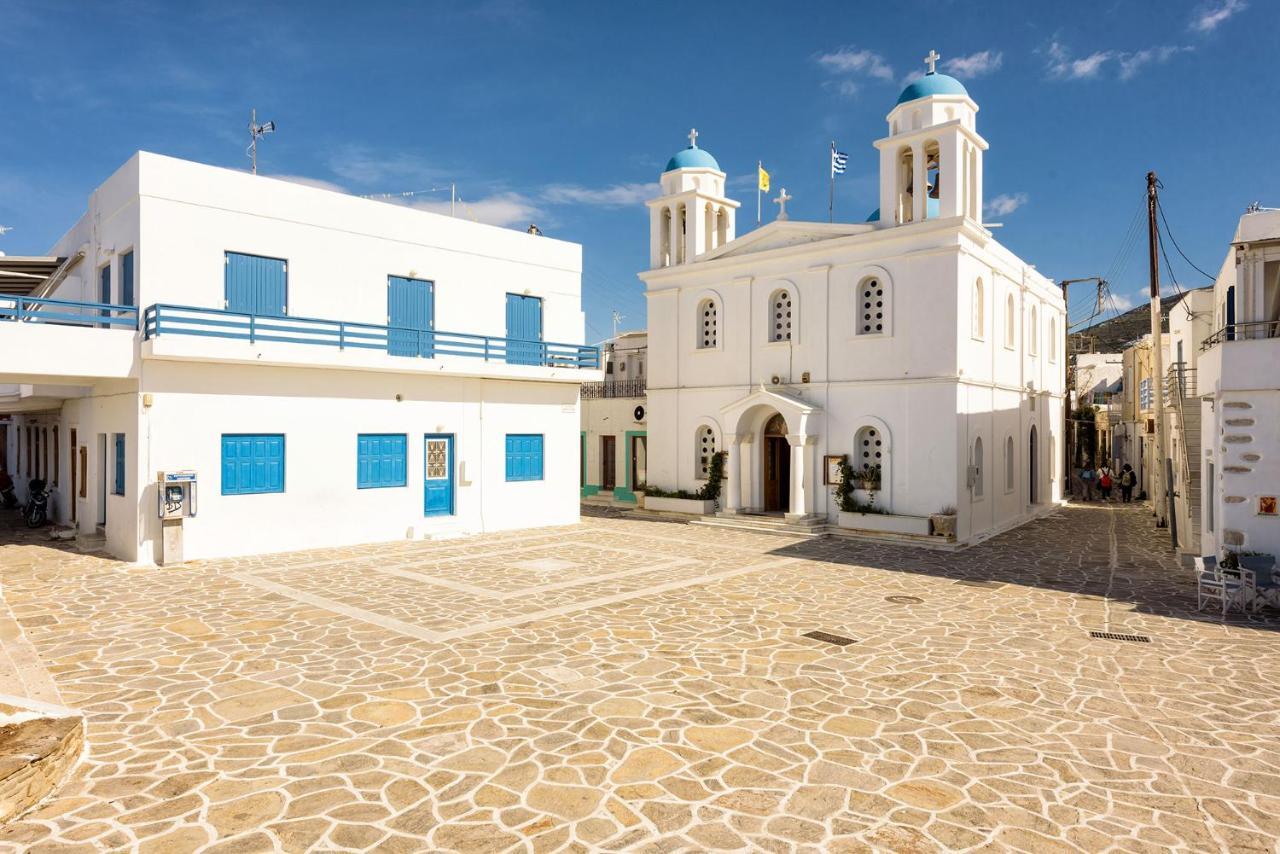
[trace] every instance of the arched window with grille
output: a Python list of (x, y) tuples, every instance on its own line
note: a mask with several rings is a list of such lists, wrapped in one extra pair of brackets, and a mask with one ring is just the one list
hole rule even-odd
[(851, 462), (851, 468), (863, 481), (875, 484), (878, 490), (887, 461), (888, 450), (885, 438), (877, 427), (868, 425), (860, 428), (855, 435), (853, 458)]
[(709, 297), (699, 301), (697, 313), (697, 349), (715, 349), (718, 345), (719, 305), (715, 298)]
[(791, 341), (794, 327), (794, 291), (788, 287), (776, 289), (770, 296), (768, 316), (769, 330), (768, 340), (772, 342)]
[(885, 277), (877, 275), (867, 277), (861, 281), (857, 289), (857, 297), (855, 335), (885, 335), (891, 333), (891, 316), (892, 298), (891, 285)]
[(698, 426), (695, 436), (695, 448), (694, 474), (696, 480), (708, 480), (712, 458), (717, 450), (716, 436), (713, 427), (707, 424)]

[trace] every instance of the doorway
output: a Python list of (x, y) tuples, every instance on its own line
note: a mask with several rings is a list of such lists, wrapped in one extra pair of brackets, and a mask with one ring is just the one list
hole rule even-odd
[(634, 491), (647, 482), (647, 435), (634, 435), (630, 435), (630, 488)]
[(1034, 425), (1030, 429), (1028, 465), (1029, 475), (1029, 503), (1034, 504), (1038, 503), (1038, 468), (1037, 445), (1037, 431)]
[(454, 515), (454, 480), (453, 476), (454, 438), (453, 434), (427, 434), (424, 443), (424, 517)]
[(616, 485), (616, 437), (611, 435), (601, 436), (601, 490), (606, 491), (612, 491)]
[(780, 414), (776, 414), (765, 424), (762, 448), (764, 456), (763, 463), (763, 510), (769, 513), (788, 512), (790, 508), (791, 455), (789, 442), (786, 437), (786, 426), (785, 421)]

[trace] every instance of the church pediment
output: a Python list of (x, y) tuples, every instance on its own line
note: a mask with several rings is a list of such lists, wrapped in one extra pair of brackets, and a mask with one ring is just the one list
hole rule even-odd
[(729, 257), (738, 257), (845, 237), (874, 230), (874, 225), (842, 223), (835, 224), (781, 221), (775, 221), (739, 238), (712, 252), (699, 256), (696, 261), (706, 261)]

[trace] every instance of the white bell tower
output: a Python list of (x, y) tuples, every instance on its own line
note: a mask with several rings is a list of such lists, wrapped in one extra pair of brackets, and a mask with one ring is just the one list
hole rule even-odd
[(689, 132), (690, 145), (670, 159), (660, 179), (663, 195), (646, 203), (650, 211), (650, 266), (654, 269), (685, 263), (734, 239), (736, 213), (739, 203), (725, 197), (726, 175), (711, 154), (697, 146), (698, 132), (694, 129)]
[(874, 143), (880, 154), (880, 220), (883, 226), (899, 225), (923, 220), (964, 216), (980, 224), (982, 220), (982, 155), (989, 145), (976, 131), (977, 106), (959, 81), (935, 70), (939, 55), (932, 49), (925, 59), (927, 73), (907, 86), (888, 116), (889, 136)]

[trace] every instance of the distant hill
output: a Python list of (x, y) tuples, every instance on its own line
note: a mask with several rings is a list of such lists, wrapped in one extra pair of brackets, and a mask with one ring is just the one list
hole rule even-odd
[[(1149, 303), (1145, 303), (1127, 312), (1073, 333), (1069, 337), (1069, 353), (1085, 352), (1119, 353), (1130, 343), (1151, 331)], [(1171, 306), (1183, 297), (1181, 293), (1162, 298), (1162, 331), (1168, 332), (1168, 314)]]

